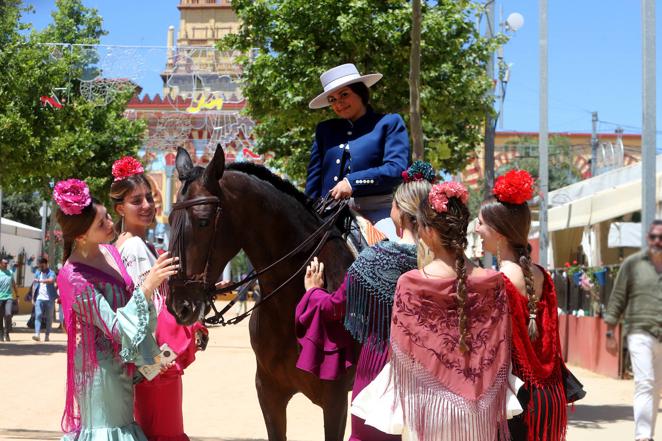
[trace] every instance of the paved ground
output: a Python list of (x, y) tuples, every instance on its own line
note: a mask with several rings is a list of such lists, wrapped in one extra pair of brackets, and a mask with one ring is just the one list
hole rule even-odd
[[(212, 329), (209, 347), (187, 371), (184, 377), (184, 414), (187, 432), (193, 441), (233, 441), (266, 440), (266, 434), (253, 383), (255, 364), (248, 340), (247, 321), (235, 327)], [(59, 425), (64, 398), (65, 370), (65, 335), (60, 333), (54, 335), (49, 343), (31, 341), (31, 332), (23, 326), (27, 317), (16, 317), (18, 328), (11, 343), (0, 343), (0, 440), (23, 440), (38, 441), (59, 439)], [(633, 385), (631, 381), (609, 379), (580, 369), (572, 369), (588, 390), (587, 398), (577, 405), (570, 417), (568, 441), (600, 440), (605, 441), (633, 440), (631, 399)], [(302, 396), (297, 394), (290, 404), (288, 411), (288, 435), (291, 440), (323, 440), (322, 411)], [(658, 428), (662, 423), (658, 417)]]

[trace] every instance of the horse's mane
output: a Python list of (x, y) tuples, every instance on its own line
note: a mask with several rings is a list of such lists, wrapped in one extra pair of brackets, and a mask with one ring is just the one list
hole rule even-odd
[(313, 201), (291, 183), (276, 175), (266, 168), (266, 167), (249, 162), (234, 162), (226, 165), (226, 170), (238, 171), (255, 177), (271, 184), (278, 190), (292, 197), (300, 203), (305, 208), (309, 211), (313, 212)]

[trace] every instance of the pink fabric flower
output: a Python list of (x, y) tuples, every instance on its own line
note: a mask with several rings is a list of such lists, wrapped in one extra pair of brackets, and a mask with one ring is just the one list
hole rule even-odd
[(142, 165), (138, 160), (134, 158), (129, 156), (125, 156), (115, 161), (112, 167), (112, 175), (115, 177), (114, 181), (125, 179), (133, 175), (138, 174), (144, 173), (144, 169)]
[(454, 197), (460, 200), (465, 205), (467, 204), (469, 196), (468, 192), (464, 186), (460, 183), (450, 181), (452, 182), (443, 182), (433, 186), (429, 194), (428, 199), (431, 206), (436, 212), (443, 213), (447, 211), (447, 205), (450, 199)]
[(77, 215), (81, 213), (92, 201), (88, 187), (83, 181), (76, 179), (69, 179), (67, 180), (60, 181), (54, 186), (53, 198), (65, 215)]

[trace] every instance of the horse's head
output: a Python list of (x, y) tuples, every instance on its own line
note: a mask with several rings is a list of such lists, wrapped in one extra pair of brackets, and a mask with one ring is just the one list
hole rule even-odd
[(178, 274), (170, 279), (170, 293), (167, 299), (167, 307), (179, 323), (189, 325), (203, 317), (209, 306), (210, 294), (224, 266), (240, 249), (233, 240), (231, 221), (227, 218), (231, 208), (226, 206), (221, 184), (225, 166), (224, 150), (218, 147), (212, 160), (206, 169), (194, 165), (190, 156), (185, 149), (179, 148), (176, 159), (176, 168), (182, 185), (170, 215), (171, 238), (170, 249), (172, 255), (180, 258), (180, 269)]

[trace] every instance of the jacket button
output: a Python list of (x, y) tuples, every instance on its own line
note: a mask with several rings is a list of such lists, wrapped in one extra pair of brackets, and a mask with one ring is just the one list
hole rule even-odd
[(334, 181), (338, 181), (338, 177), (336, 176), (334, 176), (333, 179)]
[(340, 159), (336, 159), (336, 164), (340, 164), (341, 160), (340, 162)]
[(352, 135), (352, 131), (348, 131), (347, 134), (348, 135)]
[(341, 149), (343, 149), (345, 146), (345, 144), (340, 144), (339, 147)]

